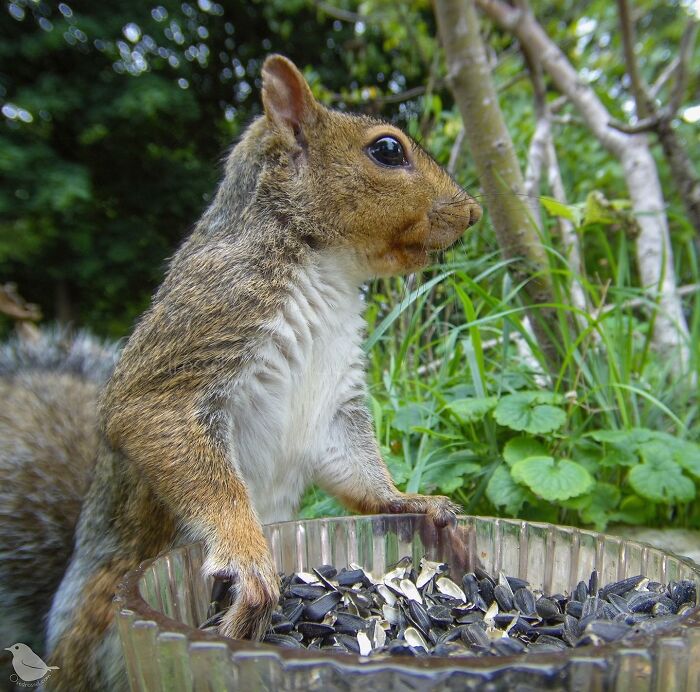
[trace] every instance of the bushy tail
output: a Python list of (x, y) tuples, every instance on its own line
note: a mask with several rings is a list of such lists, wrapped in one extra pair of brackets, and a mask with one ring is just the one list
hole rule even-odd
[(116, 346), (103, 343), (84, 332), (72, 336), (63, 329), (41, 330), (35, 340), (26, 340), (16, 337), (0, 347), (0, 641), (24, 641), (41, 652), (43, 622), (72, 552), (74, 529), (89, 481), (97, 447), (97, 405), (100, 389), (112, 372), (118, 353)]

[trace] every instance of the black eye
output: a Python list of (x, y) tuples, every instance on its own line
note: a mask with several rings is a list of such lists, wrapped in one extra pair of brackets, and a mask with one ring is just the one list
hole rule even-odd
[(382, 136), (370, 145), (367, 149), (370, 156), (378, 163), (382, 165), (394, 167), (399, 166), (404, 166), (408, 164), (402, 145), (398, 140), (390, 136)]

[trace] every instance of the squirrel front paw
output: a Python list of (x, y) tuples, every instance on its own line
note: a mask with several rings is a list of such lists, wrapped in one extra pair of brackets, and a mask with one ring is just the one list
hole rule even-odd
[(449, 525), (455, 526), (456, 522), (456, 515), (461, 511), (461, 507), (445, 496), (431, 496), (416, 494), (402, 494), (388, 504), (387, 511), (394, 514), (411, 513), (422, 513), (427, 515), (433, 522), (438, 529)]
[(231, 580), (231, 605), (224, 614), (218, 628), (220, 634), (229, 638), (258, 640), (262, 639), (269, 625), (272, 613), (279, 600), (279, 579), (275, 571), (271, 556), (267, 555), (253, 562), (229, 564), (226, 568), (209, 571), (217, 580)]

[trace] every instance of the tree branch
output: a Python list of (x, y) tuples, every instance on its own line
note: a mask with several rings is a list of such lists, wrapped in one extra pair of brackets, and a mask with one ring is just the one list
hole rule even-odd
[(321, 10), (330, 16), (336, 19), (350, 23), (365, 22), (367, 18), (357, 13), (338, 8), (322, 0), (314, 0), (314, 5)]
[(650, 99), (654, 100), (658, 95), (668, 81), (674, 74), (679, 65), (680, 59), (677, 54), (663, 69), (649, 90)]
[(462, 149), (466, 133), (464, 127), (462, 127), (457, 136), (451, 150), (449, 160), (447, 167), (447, 171), (452, 175), (454, 175)]
[(680, 42), (678, 67), (675, 72), (675, 78), (668, 104), (669, 118), (673, 118), (681, 107), (687, 84), (689, 72), (689, 68), (695, 41), (700, 23), (698, 20), (690, 20), (685, 28)]
[(635, 101), (637, 117), (641, 119), (649, 117), (655, 110), (648, 93), (648, 88), (640, 74), (635, 52), (636, 34), (635, 28), (627, 0), (617, 0), (619, 21), (621, 31), (626, 70), (630, 78), (632, 91)]

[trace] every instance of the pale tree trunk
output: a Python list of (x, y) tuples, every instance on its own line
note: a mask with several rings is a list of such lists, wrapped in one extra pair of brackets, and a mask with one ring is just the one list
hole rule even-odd
[[(516, 283), (523, 283), (530, 303), (553, 303), (551, 287), (547, 277), (548, 261), (536, 229), (531, 222), (527, 207), (523, 200), (525, 193), (524, 183), (513, 145), (500, 109), (479, 27), (473, 0), (435, 0), (434, 6), (440, 38), (445, 52), (449, 85), (462, 115), (464, 127), (499, 245), (505, 257), (513, 261), (509, 268)], [(546, 323), (553, 332), (556, 328), (556, 315), (552, 309), (539, 309), (540, 320), (533, 313), (531, 320), (537, 339), (548, 360), (547, 366), (555, 366), (559, 359), (555, 346), (542, 322)]]
[[(531, 54), (523, 46), (522, 51), (529, 71), (534, 95), (536, 126), (528, 151), (528, 161), (525, 177), (525, 186), (534, 220), (541, 226), (540, 186), (543, 176), (546, 180), (552, 197), (559, 202), (566, 205), (567, 201), (559, 167), (552, 130), (552, 112), (546, 98), (546, 90), (541, 66), (537, 57)], [(579, 279), (583, 270), (579, 239), (573, 224), (568, 219), (557, 217), (557, 228), (563, 251), (571, 271), (570, 284), (570, 295), (573, 306), (584, 313), (589, 310), (584, 290)], [(581, 314), (575, 314), (575, 320), (580, 327), (586, 327), (586, 318)]]
[(636, 244), (637, 263), (642, 285), (658, 303), (654, 332), (654, 345), (678, 372), (683, 370), (688, 361), (688, 330), (677, 288), (664, 201), (656, 167), (645, 135), (624, 133), (610, 125), (611, 116), (590, 86), (581, 80), (569, 60), (545, 32), (525, 3), (521, 1), (517, 9), (500, 0), (475, 0), (485, 13), (504, 29), (511, 31), (532, 54), (537, 55), (542, 66), (558, 89), (576, 108), (593, 135), (621, 164), (635, 215), (640, 229)]
[[(585, 292), (579, 279), (583, 272), (583, 264), (579, 238), (573, 223), (568, 219), (558, 216), (557, 221), (558, 231), (572, 274), (570, 290), (572, 303), (577, 309), (587, 312), (589, 308)], [(562, 204), (568, 204), (559, 166), (554, 142), (550, 132), (550, 137), (546, 145), (547, 180), (552, 197)], [(579, 324), (583, 326), (585, 319), (579, 319)]]
[(649, 87), (640, 74), (634, 47), (636, 42), (635, 26), (627, 0), (617, 0), (626, 69), (629, 76), (635, 103), (636, 114), (640, 121), (632, 127), (618, 126), (622, 131), (633, 132), (653, 131), (658, 138), (663, 150), (673, 182), (683, 202), (692, 225), (700, 234), (700, 179), (682, 141), (672, 123), (682, 104), (690, 69), (691, 56), (700, 24), (697, 19), (689, 19), (680, 42), (679, 52), (673, 68), (663, 79), (668, 80), (672, 75), (674, 79), (667, 106), (659, 106)]

